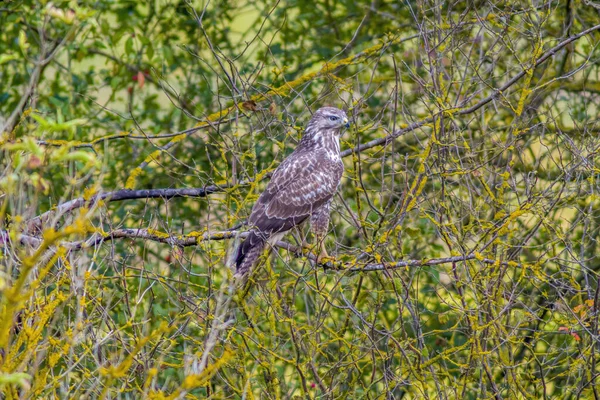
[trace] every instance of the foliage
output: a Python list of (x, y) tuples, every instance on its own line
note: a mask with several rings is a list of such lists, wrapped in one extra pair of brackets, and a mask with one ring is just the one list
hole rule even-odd
[[(597, 398), (600, 216), (598, 174), (599, 5), (591, 1), (508, 2), (360, 1), (345, 0), (256, 2), (20, 1), (0, 3), (0, 346), (0, 392), (4, 398), (197, 398)], [(334, 259), (319, 265), (301, 242), (312, 240), (306, 229), (291, 234), (256, 269), (245, 286), (236, 286), (224, 262), (269, 174), (297, 143), (312, 111), (324, 104), (346, 108), (354, 124), (342, 139), (346, 171), (333, 211), (327, 246)]]

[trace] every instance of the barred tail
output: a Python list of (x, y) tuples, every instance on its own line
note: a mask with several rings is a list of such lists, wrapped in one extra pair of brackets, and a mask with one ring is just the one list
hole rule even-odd
[(261, 255), (266, 243), (265, 239), (252, 230), (248, 236), (240, 246), (238, 252), (235, 262), (236, 268), (236, 275), (243, 276), (248, 273)]

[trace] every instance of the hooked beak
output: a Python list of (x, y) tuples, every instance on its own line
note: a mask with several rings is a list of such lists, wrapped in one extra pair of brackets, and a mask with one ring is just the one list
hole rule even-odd
[(345, 118), (343, 119), (344, 125), (347, 128), (351, 127), (350, 126), (350, 124), (347, 118)]

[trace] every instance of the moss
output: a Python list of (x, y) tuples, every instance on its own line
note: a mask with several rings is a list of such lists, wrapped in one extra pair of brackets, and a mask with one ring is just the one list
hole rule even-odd
[(167, 233), (159, 231), (154, 229), (148, 228), (147, 230), (148, 234), (149, 234), (158, 238), (165, 239), (169, 239), (171, 236)]
[(137, 177), (143, 173), (143, 169), (141, 167), (137, 167), (131, 171), (125, 185), (125, 189), (134, 189), (136, 182)]
[[(286, 97), (290, 95), (294, 89), (318, 77), (332, 74), (336, 69), (347, 66), (359, 64), (365, 59), (371, 57), (389, 46), (402, 40), (401, 36), (396, 36), (383, 42), (370, 47), (357, 55), (348, 57), (339, 61), (332, 63), (324, 63), (322, 67), (317, 71), (306, 74), (294, 80), (289, 81), (278, 87), (269, 89), (265, 94), (259, 94), (252, 96), (247, 100), (239, 102), (221, 111), (211, 114), (203, 121), (194, 126), (199, 127), (209, 125), (209, 122), (214, 122), (223, 118), (236, 111), (243, 112), (243, 103), (250, 101), (257, 103), (267, 100), (275, 96), (282, 97)], [(127, 180), (125, 187), (128, 189), (135, 189), (137, 178), (142, 174), (145, 167), (156, 160), (160, 156), (161, 150), (154, 152), (144, 160), (141, 166), (134, 169)], [(168, 144), (179, 142), (188, 136), (183, 134), (173, 138)]]

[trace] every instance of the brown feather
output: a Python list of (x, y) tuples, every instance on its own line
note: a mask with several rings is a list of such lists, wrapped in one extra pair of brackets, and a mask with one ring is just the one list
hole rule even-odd
[(325, 206), (328, 220), (329, 204), (339, 185), (343, 171), (343, 164), (339, 156), (339, 137), (341, 125), (330, 121), (332, 116), (339, 116), (339, 121), (346, 123), (347, 119), (342, 110), (326, 107), (317, 111), (310, 122), (302, 139), (296, 149), (277, 168), (265, 190), (261, 195), (254, 206), (248, 222), (252, 232), (240, 247), (236, 260), (237, 274), (244, 275), (250, 270), (260, 255), (270, 237), (275, 234), (289, 231)]

